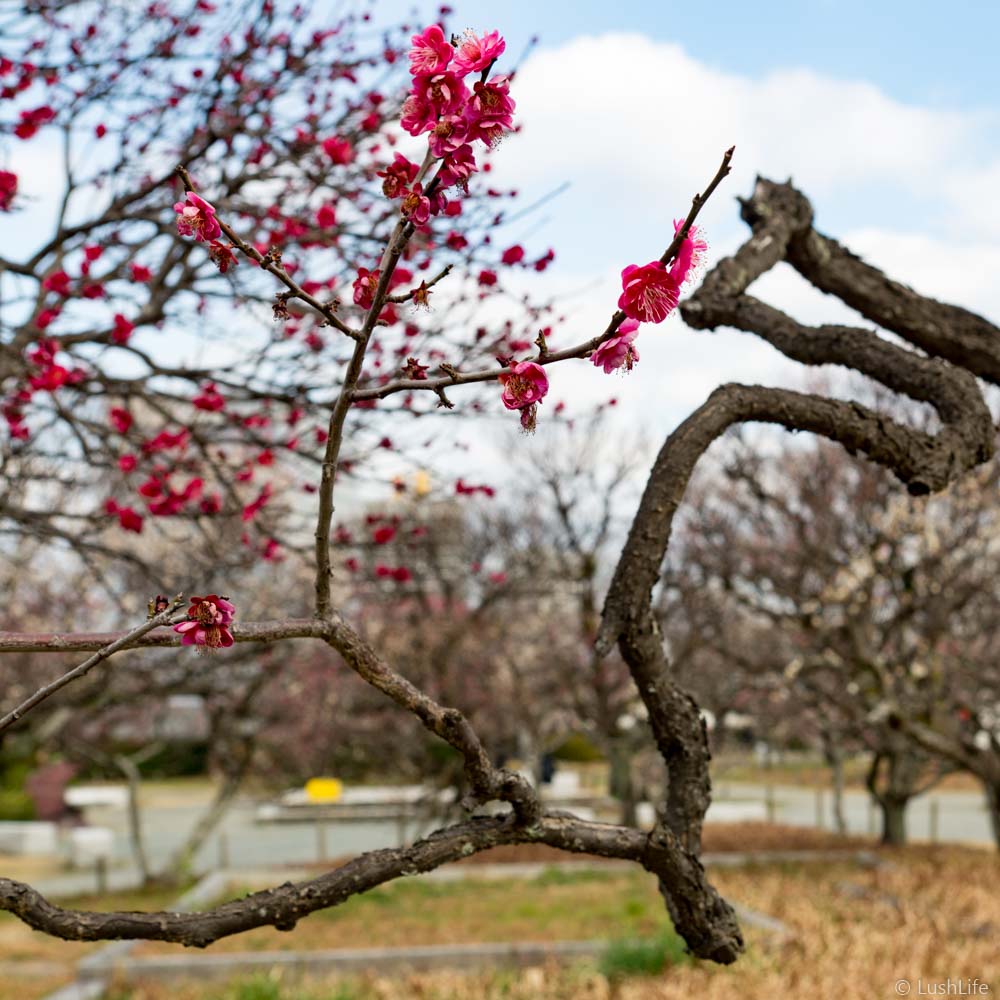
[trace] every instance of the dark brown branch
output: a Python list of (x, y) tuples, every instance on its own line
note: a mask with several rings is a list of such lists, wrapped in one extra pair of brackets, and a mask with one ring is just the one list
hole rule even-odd
[(931, 355), (945, 359), (994, 384), (1000, 384), (1000, 331), (995, 324), (966, 309), (921, 295), (907, 286), (893, 280), (878, 269), (866, 263), (835, 241), (810, 228), (789, 241), (787, 261), (816, 287), (837, 297), (885, 330), (891, 331)]
[(698, 861), (687, 858), (670, 838), (659, 840), (632, 829), (553, 815), (542, 817), (535, 826), (526, 829), (509, 818), (479, 818), (441, 830), (408, 847), (369, 852), (330, 872), (298, 884), (289, 883), (198, 913), (84, 912), (57, 907), (28, 885), (8, 879), (0, 879), (0, 906), (36, 929), (64, 939), (89, 941), (123, 939), (169, 941), (202, 948), (221, 938), (266, 925), (290, 931), (300, 919), (317, 910), (337, 905), (349, 898), (398, 877), (419, 874), (498, 845), (530, 842), (543, 843), (566, 851), (635, 861), (659, 877), (662, 885), (669, 886), (675, 923), (696, 956), (722, 962), (734, 961), (741, 947), (737, 930), (735, 939), (715, 933), (717, 896), (703, 893), (704, 873)]
[(494, 768), (484, 748), (467, 719), (457, 710), (441, 706), (410, 682), (390, 668), (360, 636), (354, 629), (338, 616), (333, 617), (328, 642), (362, 678), (392, 699), (396, 704), (415, 715), (427, 729), (444, 740), (461, 753), (465, 762), (465, 774), (474, 794), (475, 801), (480, 803), (495, 799), (511, 802), (521, 823), (532, 824), (540, 813), (539, 803), (533, 788), (525, 778), (516, 772)]
[[(707, 735), (696, 702), (676, 685), (650, 605), (675, 516), (697, 462), (714, 441), (737, 422), (757, 421), (820, 434), (891, 469), (915, 495), (941, 489), (994, 453), (991, 417), (972, 375), (882, 340), (873, 332), (847, 327), (807, 327), (744, 293), (753, 281), (777, 263), (797, 252), (799, 269), (823, 270), (832, 247), (811, 239), (812, 208), (794, 188), (758, 179), (754, 197), (743, 204), (743, 217), (753, 228), (753, 236), (733, 257), (721, 260), (681, 311), (690, 326), (712, 329), (723, 324), (756, 333), (793, 359), (808, 364), (840, 364), (866, 374), (891, 389), (936, 407), (943, 426), (936, 434), (923, 433), (862, 405), (787, 390), (734, 384), (722, 386), (668, 437), (656, 460), (607, 595), (595, 649), (600, 658), (617, 643), (648, 712), (650, 725), (669, 774), (665, 808), (653, 835), (675, 839), (690, 857), (697, 858), (703, 819), (710, 800)], [(902, 287), (889, 284), (884, 296), (857, 294), (851, 304), (881, 318), (896, 315), (894, 330), (907, 337), (893, 307)], [(734, 922), (731, 911), (721, 899), (713, 912), (719, 934)], [(936, 354), (925, 326), (918, 344)], [(902, 304), (909, 307), (915, 294), (906, 289)]]

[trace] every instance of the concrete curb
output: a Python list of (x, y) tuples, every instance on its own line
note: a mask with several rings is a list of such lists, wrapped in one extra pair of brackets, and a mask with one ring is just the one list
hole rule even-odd
[(188, 977), (203, 979), (228, 977), (238, 973), (278, 968), (299, 973), (338, 972), (351, 973), (408, 969), (420, 971), (444, 967), (468, 969), (485, 965), (501, 967), (522, 967), (545, 964), (555, 958), (597, 957), (607, 949), (606, 941), (483, 943), (467, 945), (426, 946), (392, 949), (347, 949), (301, 952), (256, 952), (193, 956), (177, 955), (130, 959), (116, 966), (115, 971), (120, 980), (131, 982), (153, 979), (162, 981)]
[(101, 1000), (108, 983), (102, 980), (80, 981), (79, 980), (60, 989), (44, 998), (44, 1000)]

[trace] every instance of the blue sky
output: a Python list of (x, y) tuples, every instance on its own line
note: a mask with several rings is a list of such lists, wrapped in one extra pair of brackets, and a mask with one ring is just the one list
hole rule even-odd
[[(837, 77), (867, 79), (898, 99), (929, 104), (973, 106), (995, 103), (1000, 80), (996, 51), (1000, 30), (1000, 5), (986, 0), (959, 0), (946, 4), (924, 0), (788, 0), (752, 3), (723, 0), (709, 4), (671, 0), (616, 3), (591, 0), (569, 4), (514, 0), (501, 4), (479, 0), (456, 0), (451, 23), (480, 28), (499, 27), (517, 49), (536, 33), (543, 45), (554, 46), (578, 35), (633, 30), (660, 41), (675, 41), (700, 60), (732, 72), (760, 74), (776, 67), (805, 66)], [(376, 2), (376, 10), (409, 9), (394, 2)]]

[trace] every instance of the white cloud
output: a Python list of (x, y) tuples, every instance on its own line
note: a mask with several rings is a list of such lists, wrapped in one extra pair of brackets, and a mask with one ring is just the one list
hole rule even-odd
[[(1000, 317), (1000, 241), (986, 242), (956, 233), (954, 239), (940, 239), (917, 233), (900, 233), (877, 228), (866, 228), (845, 233), (841, 240), (867, 261), (924, 295), (961, 305), (998, 322)], [(1000, 233), (1000, 216), (996, 232)]]
[(992, 195), (1000, 178), (1000, 149), (982, 150), (994, 134), (1000, 112), (942, 110), (901, 104), (870, 83), (829, 78), (806, 69), (779, 69), (760, 79), (728, 73), (690, 58), (681, 47), (628, 33), (578, 38), (558, 48), (538, 51), (519, 71), (514, 90), (524, 131), (496, 160), (497, 173), (532, 190), (551, 188), (565, 179), (573, 183), (569, 192), (550, 206), (552, 239), (558, 247), (567, 244), (572, 267), (580, 268), (584, 249), (603, 272), (602, 259), (623, 264), (662, 250), (671, 218), (686, 211), (692, 194), (704, 187), (727, 145), (736, 144), (733, 172), (704, 212), (704, 219), (720, 251), (738, 244), (746, 235), (731, 199), (750, 192), (756, 173), (780, 179), (791, 176), (817, 207), (818, 227), (837, 236), (839, 219), (870, 218), (872, 226), (945, 235), (960, 240), (964, 231), (995, 239), (1000, 233), (1000, 209)]

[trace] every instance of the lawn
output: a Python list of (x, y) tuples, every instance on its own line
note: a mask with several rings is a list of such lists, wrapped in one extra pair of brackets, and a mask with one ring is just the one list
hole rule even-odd
[[(894, 996), (896, 981), (907, 978), (916, 997), (920, 977), (926, 995), (930, 983), (976, 979), (1000, 990), (1000, 862), (991, 851), (941, 847), (882, 852), (877, 867), (845, 862), (771, 864), (715, 871), (716, 881), (727, 896), (784, 922), (795, 933), (792, 939), (752, 930), (748, 954), (728, 969), (685, 959), (650, 977), (640, 973), (659, 964), (642, 953), (617, 947), (602, 968), (591, 962), (560, 968), (461, 974), (453, 972), (306, 981), (261, 975), (225, 984), (174, 983), (121, 986), (108, 1000), (435, 1000), (682, 1000), (695, 996), (709, 1000), (767, 1000), (779, 996), (835, 997), (856, 1000)], [(588, 937), (656, 939), (663, 935), (664, 921), (655, 890), (643, 876), (611, 872), (580, 876), (545, 875), (533, 882), (442, 884), (410, 880), (353, 901), (338, 914), (318, 914), (291, 934), (258, 939), (257, 947), (277, 947), (279, 938), (307, 947), (310, 921), (318, 928), (317, 946), (390, 945), (479, 939), (510, 940), (513, 932), (525, 939)], [(659, 949), (679, 958), (669, 938)]]
[[(318, 912), (303, 920), (292, 933), (263, 928), (215, 942), (209, 952), (354, 948), (371, 947), (375, 942), (384, 947), (472, 942), (582, 940), (616, 937), (644, 937), (659, 934), (669, 926), (654, 880), (640, 869), (564, 872), (552, 868), (530, 879), (439, 881), (418, 877), (401, 879), (352, 898), (340, 906)], [(135, 954), (174, 953), (177, 947), (158, 943), (143, 944)]]
[[(794, 933), (792, 939), (750, 928), (748, 953), (731, 968), (687, 959), (671, 931), (651, 877), (637, 870), (545, 871), (537, 877), (444, 882), (419, 877), (397, 881), (306, 919), (290, 934), (264, 929), (216, 943), (208, 952), (369, 947), (488, 941), (609, 940), (605, 960), (557, 968), (467, 973), (450, 972), (305, 981), (265, 974), (233, 981), (121, 984), (106, 1000), (469, 1000), (679, 1000), (685, 998), (760, 1000), (777, 996), (841, 997), (850, 1000), (893, 996), (897, 979), (909, 979), (916, 997), (919, 984), (973, 979), (990, 985), (993, 997), (1000, 986), (1000, 861), (994, 851), (949, 847), (914, 847), (896, 851), (879, 851), (872, 865), (849, 860), (762, 864), (716, 869), (712, 875), (726, 897), (780, 920)], [(94, 946), (59, 942), (33, 933), (10, 918), (0, 920), (0, 998), (35, 1000), (57, 983), (57, 971), (68, 979), (69, 963)], [(164, 896), (119, 896), (101, 905), (150, 908), (169, 904)], [(136, 953), (180, 952), (174, 945), (142, 944)]]

